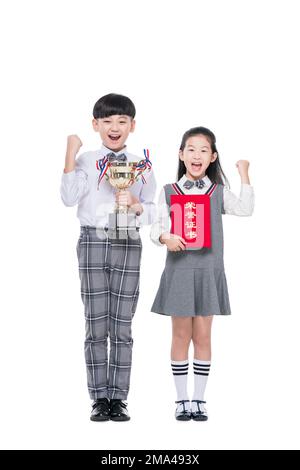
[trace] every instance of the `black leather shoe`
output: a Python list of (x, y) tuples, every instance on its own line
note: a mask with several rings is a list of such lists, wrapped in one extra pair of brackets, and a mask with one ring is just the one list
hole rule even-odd
[(106, 398), (101, 398), (96, 400), (95, 400), (92, 405), (92, 412), (90, 418), (91, 421), (106, 421), (110, 419), (110, 415), (109, 400)]
[[(175, 402), (177, 405), (182, 405), (182, 407), (178, 406), (176, 410), (175, 415), (176, 420), (183, 421), (187, 421), (191, 419), (191, 412), (188, 408), (188, 411), (185, 406), (185, 403), (189, 403), (189, 400), (180, 400)], [(181, 411), (176, 411), (179, 409), (183, 410)]]
[(196, 403), (197, 407), (197, 411), (192, 411), (191, 416), (193, 420), (198, 421), (206, 421), (208, 420), (208, 416), (207, 411), (204, 405), (206, 403), (205, 401), (197, 400), (192, 400), (192, 402)]
[(110, 404), (110, 419), (114, 421), (126, 421), (130, 420), (130, 417), (128, 413), (127, 407), (127, 403), (119, 399), (111, 399)]

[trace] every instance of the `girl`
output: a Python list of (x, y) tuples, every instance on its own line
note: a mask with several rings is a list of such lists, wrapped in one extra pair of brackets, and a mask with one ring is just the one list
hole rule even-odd
[[(167, 184), (162, 190), (159, 197), (158, 215), (151, 229), (151, 240), (160, 246), (167, 245), (167, 254), (165, 268), (162, 274), (159, 287), (151, 311), (157, 313), (171, 316), (172, 322), (171, 364), (177, 393), (176, 409), (175, 416), (177, 420), (189, 420), (204, 421), (208, 419), (204, 398), (204, 394), (211, 364), (211, 328), (214, 315), (231, 315), (230, 306), (223, 260), (223, 241), (222, 214), (230, 214), (240, 216), (252, 216), (254, 204), (254, 194), (249, 179), (248, 172), (249, 162), (241, 159), (236, 163), (241, 179), (240, 197), (235, 196), (229, 189), (229, 185), (220, 164), (215, 135), (208, 128), (196, 127), (187, 131), (183, 136), (179, 152), (178, 180), (176, 184)], [(170, 198), (171, 194), (208, 194), (210, 198), (211, 248), (204, 248), (196, 250), (188, 250), (184, 239), (178, 235), (170, 234), (169, 230), (170, 208)], [(188, 353), (191, 340), (194, 347), (193, 369), (194, 373), (194, 393), (190, 403), (187, 390), (188, 364)]]

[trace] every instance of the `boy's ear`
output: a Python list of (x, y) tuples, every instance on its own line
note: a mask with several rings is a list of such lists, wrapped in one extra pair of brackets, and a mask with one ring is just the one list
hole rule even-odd
[(92, 124), (94, 131), (98, 131), (99, 130), (98, 127), (98, 121), (94, 118), (93, 117)]
[(130, 132), (134, 132), (136, 123), (137, 122), (133, 119), (132, 118)]

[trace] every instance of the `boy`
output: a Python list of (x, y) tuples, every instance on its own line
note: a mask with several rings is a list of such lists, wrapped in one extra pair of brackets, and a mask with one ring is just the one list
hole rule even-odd
[[(132, 351), (131, 321), (136, 309), (139, 292), (139, 275), (142, 244), (138, 233), (126, 239), (116, 239), (111, 237), (108, 230), (109, 214), (114, 212), (115, 203), (128, 206), (128, 211), (136, 215), (137, 225), (152, 224), (154, 209), (153, 199), (155, 194), (156, 184), (153, 171), (144, 174), (146, 181), (144, 185), (140, 179), (133, 184), (129, 190), (117, 192), (105, 177), (99, 183), (99, 171), (96, 166), (96, 161), (105, 157), (110, 161), (137, 161), (141, 159), (128, 153), (125, 143), (129, 135), (135, 129), (135, 106), (128, 97), (116, 94), (108, 94), (99, 99), (94, 106), (92, 124), (95, 131), (99, 133), (102, 143), (101, 150), (83, 153), (75, 160), (76, 155), (82, 144), (78, 136), (72, 134), (68, 138), (64, 172), (62, 176), (61, 191), (62, 200), (66, 206), (78, 205), (77, 215), (80, 221), (81, 229), (77, 247), (81, 285), (81, 295), (84, 306), (86, 323), (85, 354), (89, 395), (93, 399), (91, 421), (126, 421), (130, 419), (125, 401), (129, 391)], [(110, 351), (108, 359), (108, 336), (110, 341)]]

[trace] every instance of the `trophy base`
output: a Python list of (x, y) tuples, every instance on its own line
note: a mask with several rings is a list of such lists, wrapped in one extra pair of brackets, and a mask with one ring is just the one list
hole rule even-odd
[(135, 214), (127, 213), (115, 213), (109, 214), (108, 231), (108, 237), (115, 239), (135, 239), (139, 238), (139, 235), (137, 221)]

